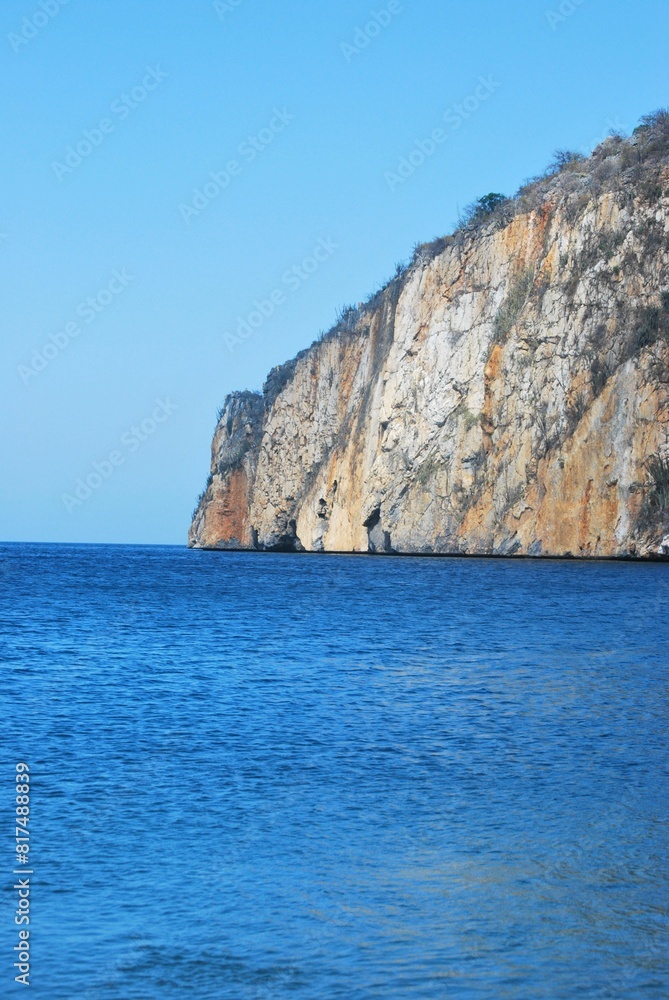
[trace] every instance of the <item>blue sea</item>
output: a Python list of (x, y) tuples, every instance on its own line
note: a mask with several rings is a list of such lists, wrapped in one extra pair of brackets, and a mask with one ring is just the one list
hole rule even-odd
[(14, 808), (16, 762), (30, 768), (30, 982), (34, 998), (298, 1000), (448, 998), (459, 1000), (560, 1000), (564, 998), (665, 998), (669, 996), (668, 723), (669, 565), (645, 563), (328, 556), (190, 551), (180, 547), (11, 545), (0, 546), (3, 908), (0, 936), (0, 996), (22, 995), (12, 964), (17, 943)]

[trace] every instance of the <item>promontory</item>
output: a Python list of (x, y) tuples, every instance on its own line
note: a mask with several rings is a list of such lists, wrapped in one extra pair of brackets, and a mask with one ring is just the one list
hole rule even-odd
[(341, 311), (337, 324), (294, 359), (270, 371), (262, 393), (232, 392), (224, 402), (213, 439), (210, 475), (193, 516), (188, 545), (205, 548), (348, 552), (605, 557), (663, 557), (669, 550), (669, 113), (648, 115), (630, 138), (612, 134), (588, 158), (563, 151), (545, 174), (526, 183), (512, 199), (491, 193), (469, 207), (454, 234), (417, 246), (410, 262), (366, 302)]

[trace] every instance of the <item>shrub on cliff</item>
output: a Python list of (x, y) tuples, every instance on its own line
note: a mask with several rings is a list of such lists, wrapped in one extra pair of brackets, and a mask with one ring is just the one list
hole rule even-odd
[(669, 109), (661, 108), (650, 114), (642, 117), (639, 125), (634, 129), (634, 134), (637, 138), (639, 158), (643, 160), (654, 160), (666, 154), (669, 150)]
[(633, 355), (645, 347), (651, 346), (661, 339), (669, 340), (669, 291), (663, 291), (661, 298), (661, 304), (657, 306), (650, 306), (640, 309), (633, 327), (631, 345)]
[(651, 478), (651, 502), (662, 511), (669, 511), (669, 458), (657, 454), (649, 456), (646, 462), (646, 467)]
[(507, 337), (512, 327), (516, 324), (525, 305), (533, 285), (534, 275), (532, 268), (524, 268), (511, 282), (507, 296), (497, 312), (493, 324), (494, 340), (499, 343), (503, 342)]
[(586, 159), (584, 155), (577, 151), (562, 149), (557, 149), (554, 153), (554, 157), (546, 172), (550, 175), (560, 173), (566, 170), (574, 170), (580, 165), (584, 163)]
[(358, 315), (358, 311), (354, 306), (349, 304), (344, 306), (337, 310), (336, 317), (336, 327), (339, 331), (346, 332), (353, 332), (355, 328)]
[(509, 200), (506, 196), (498, 192), (490, 192), (466, 206), (461, 214), (458, 224), (459, 228), (470, 228), (484, 223), (508, 204)]
[(411, 261), (411, 265), (420, 265), (429, 263), (440, 254), (449, 246), (453, 244), (454, 241), (452, 236), (444, 236), (435, 238), (429, 242), (415, 244), (413, 249)]
[(669, 109), (665, 108), (661, 108), (649, 114), (642, 116), (638, 124), (634, 130), (635, 135), (651, 130), (669, 131)]
[(204, 489), (200, 492), (191, 515), (191, 522), (193, 521), (209, 489), (213, 482), (213, 477), (211, 473), (209, 473)]

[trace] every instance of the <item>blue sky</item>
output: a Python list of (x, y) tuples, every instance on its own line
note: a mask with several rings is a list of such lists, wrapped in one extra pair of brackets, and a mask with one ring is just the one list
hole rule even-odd
[[(491, 190), (510, 193), (549, 162), (555, 147), (590, 149), (614, 126), (629, 132), (641, 115), (668, 103), (669, 8), (663, 0), (631, 5), (613, 0), (532, 0), (459, 2), (324, 0), (192, 0), (178, 5), (155, 0), (5, 0), (0, 9), (0, 65), (4, 149), (0, 167), (0, 300), (2, 304), (2, 483), (0, 537), (6, 540), (184, 543), (193, 505), (206, 478), (216, 411), (232, 389), (260, 388), (269, 368), (288, 359), (333, 323), (337, 307), (366, 298), (420, 242), (450, 231), (463, 205)], [(238, 337), (239, 322), (251, 318), (255, 327), (247, 338)], [(402, 157), (419, 165), (398, 180)], [(256, 301), (267, 314), (258, 324)]]

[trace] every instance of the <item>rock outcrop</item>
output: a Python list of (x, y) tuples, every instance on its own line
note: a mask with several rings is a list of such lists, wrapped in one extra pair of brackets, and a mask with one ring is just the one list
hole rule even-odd
[(452, 236), (418, 247), (411, 263), (365, 304), (345, 311), (336, 327), (294, 360), (270, 372), (263, 394), (233, 393), (226, 400), (213, 438), (211, 475), (192, 520), (188, 544), (199, 547), (395, 553), (453, 553), (550, 556), (660, 556), (669, 553), (669, 121), (657, 114), (630, 139), (611, 137), (586, 160), (565, 157), (559, 169), (524, 186), (514, 200), (489, 202)]

